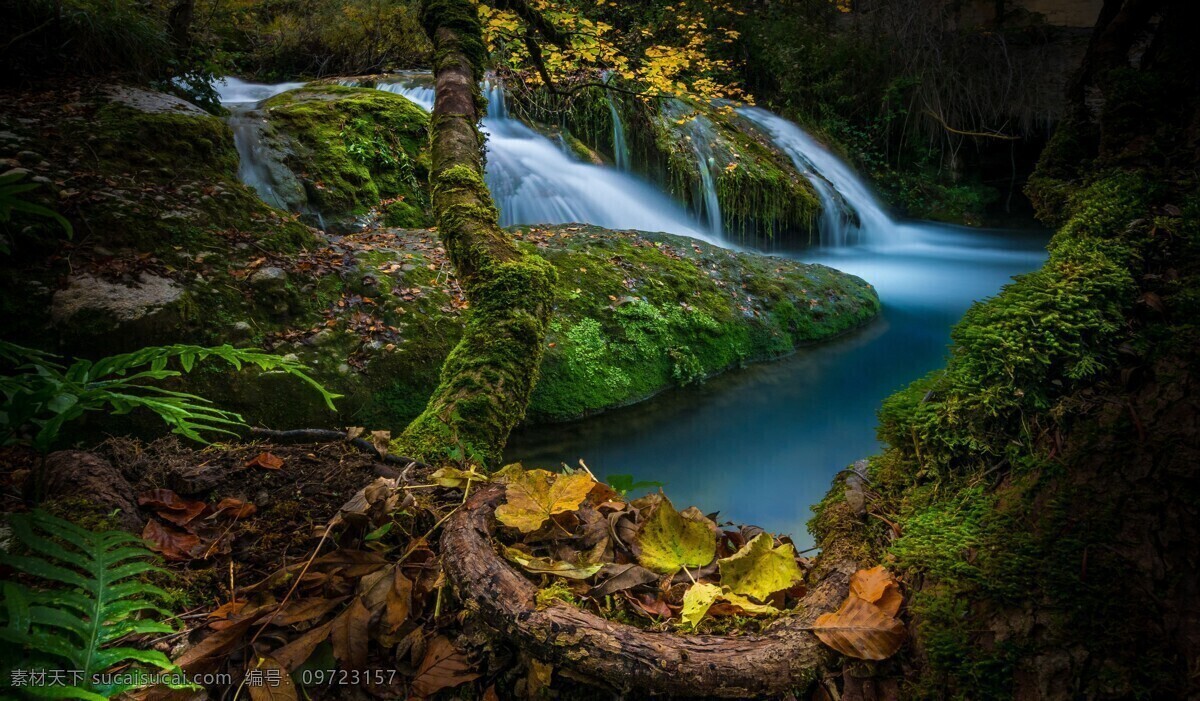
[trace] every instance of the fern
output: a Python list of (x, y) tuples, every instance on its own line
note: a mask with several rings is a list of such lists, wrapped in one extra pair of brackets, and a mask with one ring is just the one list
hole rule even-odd
[(162, 652), (114, 645), (129, 635), (175, 632), (169, 624), (141, 617), (148, 611), (169, 617), (170, 613), (156, 604), (167, 595), (159, 588), (131, 578), (146, 573), (164, 571), (147, 561), (151, 554), (137, 537), (123, 531), (92, 532), (39, 511), (9, 516), (14, 537), (30, 554), (0, 553), (0, 564), (49, 583), (50, 587), (34, 588), (12, 581), (1, 581), (4, 604), (0, 614), (0, 641), (5, 651), (0, 665), (10, 680), (14, 670), (68, 670), (66, 683), (26, 688), (30, 693), (42, 697), (103, 700), (137, 687), (131, 684), (96, 684), (95, 676), (119, 664), (134, 662), (170, 671), (178, 669)]
[[(0, 445), (15, 443), (22, 426), (31, 425), (34, 429), (32, 445), (41, 452), (47, 452), (56, 440), (63, 425), (90, 411), (109, 410), (115, 414), (125, 414), (139, 407), (154, 411), (176, 434), (204, 443), (201, 431), (237, 435), (228, 428), (245, 426), (241, 415), (214, 407), (208, 399), (192, 394), (169, 390), (151, 385), (146, 382), (177, 377), (192, 370), (195, 364), (209, 358), (220, 359), (239, 370), (245, 365), (254, 365), (265, 371), (285, 372), (308, 384), (320, 393), (329, 409), (334, 409), (333, 400), (340, 396), (327, 390), (305, 372), (301, 363), (254, 349), (235, 348), (228, 345), (209, 347), (182, 345), (151, 347), (94, 361), (77, 359), (68, 367), (58, 364), (54, 355), (0, 341), (0, 363), (14, 366), (14, 373), (0, 377)], [(176, 361), (181, 370), (168, 369), (170, 361)]]
[[(40, 184), (22, 182), (26, 174), (18, 172), (0, 175), (0, 223), (5, 223), (10, 221), (14, 212), (21, 212), (51, 219), (57, 222), (70, 239), (73, 235), (72, 225), (61, 215), (49, 208), (33, 202), (28, 201), (19, 196), (38, 188)], [(0, 238), (0, 253), (11, 253), (6, 242)]]

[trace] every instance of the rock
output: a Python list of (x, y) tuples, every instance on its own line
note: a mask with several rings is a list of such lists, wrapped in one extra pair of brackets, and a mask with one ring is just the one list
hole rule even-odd
[(133, 488), (121, 473), (108, 461), (94, 454), (81, 451), (66, 450), (50, 453), (46, 458), (43, 470), (45, 495), (47, 499), (70, 497), (83, 499), (102, 508), (106, 512), (119, 510), (118, 518), (123, 527), (136, 531), (140, 530), (142, 523)]
[(170, 279), (146, 273), (141, 273), (137, 284), (131, 286), (118, 283), (113, 283), (85, 274), (71, 278), (68, 288), (55, 292), (50, 315), (57, 324), (66, 324), (82, 314), (98, 314), (110, 316), (118, 322), (133, 322), (146, 318), (179, 301), (183, 295), (183, 289)]
[(150, 91), (128, 86), (118, 85), (113, 85), (105, 88), (104, 93), (111, 101), (123, 104), (146, 113), (153, 114), (174, 113), (201, 116), (211, 116), (202, 109), (178, 97), (164, 93)]
[(281, 289), (286, 286), (287, 278), (287, 273), (279, 267), (268, 266), (258, 270), (249, 277), (250, 284), (260, 291), (272, 291)]
[(25, 150), (27, 151), (22, 151), (17, 154), (17, 159), (23, 164), (35, 164), (43, 160), (42, 156), (36, 152)]

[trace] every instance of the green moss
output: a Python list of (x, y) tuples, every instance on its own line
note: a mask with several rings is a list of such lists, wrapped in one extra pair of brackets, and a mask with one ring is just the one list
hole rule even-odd
[(337, 218), (360, 215), (375, 207), (382, 206), (385, 223), (410, 228), (429, 225), (427, 185), (429, 165), (428, 146), (429, 117), (421, 109), (402, 96), (382, 91), (333, 85), (320, 85), (284, 93), (269, 100), (263, 106), (277, 132), (283, 134), (291, 145), (288, 165), (303, 179), (310, 205), (327, 217)]

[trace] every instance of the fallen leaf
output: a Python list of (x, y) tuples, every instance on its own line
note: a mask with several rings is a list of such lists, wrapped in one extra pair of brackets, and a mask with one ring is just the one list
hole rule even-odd
[(155, 509), (158, 516), (179, 526), (185, 526), (208, 509), (208, 505), (203, 502), (184, 499), (171, 490), (167, 489), (154, 489), (139, 495), (137, 504)]
[(264, 680), (259, 684), (247, 684), (246, 688), (252, 701), (298, 701), (298, 696), (293, 681), (287, 671), (279, 662), (272, 658), (267, 657), (258, 659), (256, 669), (264, 671)]
[(311, 568), (318, 570), (337, 570), (344, 576), (350, 578), (359, 578), (376, 571), (387, 565), (386, 557), (378, 553), (351, 549), (341, 548), (320, 557), (313, 561)]
[(314, 598), (302, 599), (290, 602), (275, 616), (272, 622), (277, 625), (283, 626), (315, 620), (327, 614), (344, 601), (346, 596), (328, 599), (324, 598)]
[(365, 429), (364, 427), (357, 426), (355, 427), (348, 427), (346, 434), (348, 440), (353, 440), (359, 437), (364, 433)]
[(465, 470), (449, 467), (443, 467), (432, 473), (431, 478), (434, 482), (443, 487), (464, 489), (470, 482), (480, 482), (487, 481), (488, 477), (473, 469), (469, 470)]
[(641, 612), (653, 619), (661, 618), (666, 619), (671, 618), (674, 614), (666, 601), (656, 594), (643, 594), (626, 591), (621, 593), (635, 608), (635, 612)]
[(553, 666), (534, 658), (528, 658), (528, 672), (526, 678), (526, 696), (531, 699), (543, 699), (551, 683), (553, 672)]
[(878, 607), (887, 615), (896, 616), (903, 601), (903, 597), (896, 579), (881, 564), (871, 569), (857, 571), (850, 579), (850, 591), (859, 598)]
[(685, 593), (680, 617), (682, 622), (695, 630), (705, 615), (711, 611), (718, 600), (723, 600), (729, 604), (730, 612), (751, 615), (775, 615), (780, 613), (779, 609), (767, 604), (760, 604), (718, 585), (701, 582), (692, 585)]
[(230, 601), (220, 606), (207, 614), (207, 618), (212, 619), (228, 619), (240, 613), (247, 605), (248, 601)]
[(248, 629), (259, 617), (251, 616), (240, 620), (225, 628), (210, 635), (175, 658), (173, 662), (185, 672), (196, 674), (212, 671), (225, 661), (227, 653), (240, 642)]
[(652, 571), (672, 576), (682, 568), (702, 567), (710, 563), (716, 555), (716, 527), (714, 523), (693, 507), (682, 513), (677, 512), (669, 500), (663, 496), (635, 537), (634, 542), (638, 548), (638, 562)]
[(847, 656), (860, 659), (879, 660), (888, 658), (898, 650), (905, 637), (905, 629), (899, 621), (876, 606), (851, 594), (838, 611), (821, 615), (814, 621), (813, 632), (826, 645)]
[(659, 575), (639, 565), (632, 563), (621, 565), (605, 565), (603, 570), (611, 575), (588, 592), (588, 596), (594, 598), (609, 595), (644, 584), (649, 584), (658, 580)]
[(594, 480), (586, 473), (554, 474), (544, 470), (536, 469), (527, 471), (515, 471), (510, 474), (506, 489), (506, 503), (496, 509), (496, 517), (502, 524), (516, 528), (523, 533), (535, 532), (553, 515), (576, 510), (587, 496), (594, 484)]
[(257, 508), (254, 504), (242, 501), (235, 498), (228, 497), (223, 499), (216, 505), (212, 517), (219, 517), (237, 519), (247, 518), (257, 512)]
[(198, 536), (166, 526), (153, 519), (149, 519), (142, 533), (141, 537), (149, 542), (151, 550), (159, 553), (169, 560), (184, 561), (195, 559), (194, 553), (199, 549), (201, 542)]
[(684, 595), (682, 609), (680, 615), (682, 623), (695, 630), (721, 592), (721, 587), (717, 585), (708, 583), (697, 583), (690, 587)]
[(535, 557), (515, 548), (505, 547), (504, 552), (505, 557), (531, 573), (553, 575), (571, 579), (583, 580), (592, 577), (602, 568), (602, 564), (578, 565), (563, 561), (558, 561), (543, 557)]
[(477, 679), (480, 675), (472, 671), (464, 655), (456, 650), (448, 638), (439, 635), (430, 642), (412, 684), (413, 693), (421, 697), (430, 696), (440, 690), (457, 686)]
[(268, 452), (262, 452), (245, 463), (245, 467), (260, 467), (270, 470), (280, 470), (285, 463), (283, 459)]
[(272, 657), (289, 671), (294, 671), (309, 659), (316, 647), (328, 638), (333, 627), (333, 621), (314, 627), (272, 653)]
[(381, 458), (387, 456), (389, 451), (391, 438), (390, 431), (372, 431), (370, 435), (370, 442), (379, 454)]
[(347, 609), (340, 614), (332, 623), (331, 635), (334, 657), (342, 663), (344, 669), (364, 669), (367, 661), (368, 647), (368, 631), (371, 615), (360, 599), (356, 597)]
[(386, 599), (384, 620), (389, 631), (393, 633), (407, 620), (411, 612), (413, 583), (396, 567), (392, 588), (389, 591)]
[(764, 601), (773, 593), (788, 589), (803, 578), (803, 574), (795, 561), (795, 548), (789, 543), (773, 548), (773, 537), (766, 532), (756, 536), (732, 556), (718, 560), (721, 582), (732, 591)]

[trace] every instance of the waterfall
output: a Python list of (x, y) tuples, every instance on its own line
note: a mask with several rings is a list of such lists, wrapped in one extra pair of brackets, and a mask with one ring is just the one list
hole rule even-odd
[(262, 102), (277, 94), (303, 86), (305, 83), (284, 83), (272, 85), (249, 83), (230, 76), (219, 81), (214, 85), (222, 105), (230, 111), (228, 122), (234, 136), (235, 147), (239, 155), (238, 177), (241, 181), (255, 190), (263, 201), (272, 206), (285, 210), (304, 211), (307, 203), (303, 190), (296, 188), (294, 178), (290, 179), (292, 187), (288, 187), (289, 180), (283, 173), (284, 166), (265, 145), (265, 120), (259, 108)]
[(843, 161), (798, 126), (764, 109), (752, 107), (738, 108), (739, 114), (764, 131), (779, 149), (791, 159), (796, 168), (808, 178), (816, 191), (823, 207), (819, 226), (822, 246), (837, 247), (866, 243), (877, 243), (885, 236), (894, 238), (895, 233), (905, 231), (908, 227), (893, 220), (873, 192), (870, 186)]
[(606, 90), (606, 99), (612, 123), (612, 143), (615, 165), (618, 170), (629, 171), (631, 167), (631, 157), (625, 134), (625, 129), (615, 102), (610, 92)]
[[(648, 183), (625, 172), (580, 161), (549, 138), (509, 115), (502, 86), (489, 83), (483, 86), (488, 99), (488, 112), (481, 125), (487, 136), (487, 155), (486, 182), (499, 209), (501, 225), (532, 224), (586, 223), (616, 229), (635, 229), (682, 234), (719, 244), (719, 238), (694, 221), (683, 208)], [(427, 110), (432, 108), (434, 91), (427, 75), (403, 76), (400, 80), (378, 84), (376, 88), (400, 94)]]

